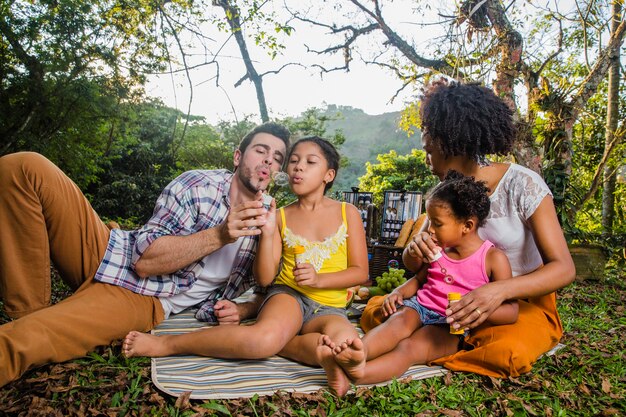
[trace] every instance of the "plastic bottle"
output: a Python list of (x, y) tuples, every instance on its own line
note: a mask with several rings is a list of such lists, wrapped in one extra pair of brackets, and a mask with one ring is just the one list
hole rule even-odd
[(303, 263), (302, 255), (305, 251), (305, 248), (302, 246), (295, 246), (294, 249), (294, 257), (295, 265), (297, 265), (301, 263)]
[(271, 195), (267, 194), (263, 194), (262, 196), (263, 200), (263, 206), (266, 210), (270, 210), (272, 199), (273, 201), (273, 197)]
[[(447, 294), (447, 296), (449, 304), (452, 304), (458, 302), (461, 298), (461, 294), (457, 292), (451, 292)], [(464, 330), (460, 328), (459, 329), (455, 329), (451, 324), (450, 326), (450, 334), (461, 335), (459, 334), (464, 334)]]

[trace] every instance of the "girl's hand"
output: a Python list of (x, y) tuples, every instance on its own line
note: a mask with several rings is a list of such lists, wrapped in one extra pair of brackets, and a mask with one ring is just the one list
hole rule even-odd
[(293, 270), (294, 274), (294, 278), (296, 282), (299, 286), (308, 286), (314, 288), (320, 288), (320, 282), (319, 277), (317, 273), (312, 265), (308, 263), (299, 263)]
[(461, 300), (451, 305), (446, 309), (447, 321), (456, 329), (470, 329), (480, 326), (504, 301), (500, 285), (500, 282), (490, 282), (470, 292), (462, 297)]
[(389, 294), (385, 298), (381, 307), (384, 316), (387, 317), (393, 314), (397, 311), (397, 305), (403, 305), (403, 296), (398, 292), (394, 290)]
[(408, 254), (413, 257), (420, 259), (424, 262), (429, 262), (433, 258), (434, 254), (439, 252), (442, 249), (437, 245), (428, 232), (420, 232), (414, 236), (408, 245)]

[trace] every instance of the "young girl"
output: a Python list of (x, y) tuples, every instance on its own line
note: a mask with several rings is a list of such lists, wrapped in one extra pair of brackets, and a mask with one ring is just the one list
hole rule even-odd
[[(293, 193), (297, 196), (297, 201), (279, 210), (279, 219), (273, 201), (263, 226), (254, 265), (255, 278), (260, 286), (268, 286), (276, 279), (268, 292), (255, 323), (249, 326), (219, 326), (181, 335), (155, 336), (137, 332), (130, 332), (125, 339), (123, 349), (126, 356), (165, 356), (183, 354), (193, 354), (224, 358), (259, 359), (278, 354), (311, 365), (321, 365), (333, 372), (329, 379), (331, 389), (342, 395), (349, 389), (349, 381), (338, 377), (343, 371), (336, 366), (330, 346), (335, 347), (334, 341), (358, 338), (355, 328), (346, 317), (347, 288), (363, 283), (367, 280), (368, 269), (365, 236), (360, 215), (355, 206), (326, 198), (325, 193), (332, 185), (337, 173), (340, 158), (333, 145), (318, 136), (300, 139), (292, 148), (288, 158), (287, 171)], [(295, 247), (303, 247), (304, 251), (295, 262)]]
[[(400, 376), (413, 364), (422, 364), (457, 351), (463, 334), (458, 336), (450, 333), (460, 329), (457, 322), (450, 329), (447, 294), (453, 292), (464, 294), (491, 281), (505, 280), (511, 277), (511, 267), (505, 254), (488, 241), (483, 241), (478, 235), (477, 230), (483, 223), (490, 210), (490, 202), (487, 194), (489, 190), (484, 184), (451, 170), (443, 181), (427, 195), (426, 209), (430, 222), (428, 232), (440, 247), (439, 252), (417, 274), (386, 297), (383, 306), (383, 314), (390, 319), (365, 335), (362, 340), (357, 338), (346, 341), (339, 346), (332, 346), (337, 364), (345, 371), (345, 375), (329, 372), (333, 376), (337, 375), (340, 379), (348, 377), (357, 384), (370, 384), (384, 381)], [(493, 325), (514, 323), (517, 319), (518, 309), (517, 302), (509, 301), (503, 304), (490, 315), (487, 321)]]

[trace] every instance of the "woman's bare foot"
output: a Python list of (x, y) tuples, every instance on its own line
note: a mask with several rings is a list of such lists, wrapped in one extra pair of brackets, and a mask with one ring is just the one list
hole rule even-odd
[(331, 339), (326, 335), (321, 335), (318, 341), (318, 345), (316, 349), (316, 355), (318, 362), (323, 368), (325, 370), (329, 387), (337, 396), (342, 397), (347, 393), (350, 388), (350, 381), (342, 369), (335, 360), (333, 349), (335, 346)]
[(170, 354), (166, 347), (166, 342), (167, 336), (157, 336), (145, 333), (135, 331), (131, 331), (126, 336), (123, 342), (122, 348), (123, 354), (127, 357), (136, 357), (140, 356), (157, 357), (169, 356)]
[(339, 346), (340, 351), (335, 353), (335, 361), (343, 370), (348, 377), (354, 382), (356, 382), (364, 376), (366, 363), (366, 353), (362, 342), (360, 338), (356, 338), (347, 340)]

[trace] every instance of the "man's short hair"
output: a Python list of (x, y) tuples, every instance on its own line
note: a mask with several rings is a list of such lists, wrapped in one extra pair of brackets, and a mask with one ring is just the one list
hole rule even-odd
[(290, 139), (291, 133), (286, 127), (275, 122), (267, 122), (257, 126), (247, 133), (241, 141), (238, 148), (242, 154), (243, 154), (249, 145), (256, 134), (261, 133), (265, 133), (270, 134), (281, 139), (284, 143), (287, 150), (289, 149), (290, 143)]

